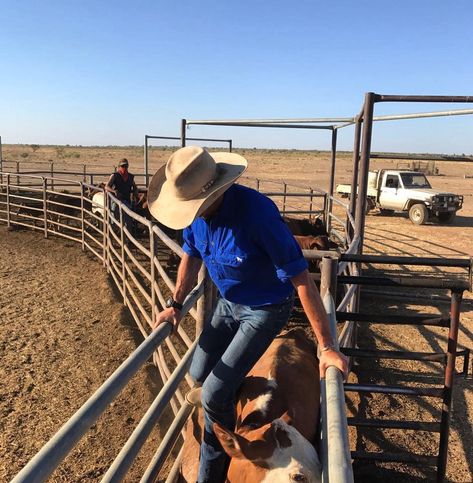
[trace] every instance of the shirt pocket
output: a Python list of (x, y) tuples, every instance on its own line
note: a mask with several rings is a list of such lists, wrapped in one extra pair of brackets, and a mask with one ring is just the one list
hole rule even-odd
[(204, 240), (199, 240), (195, 242), (195, 246), (197, 250), (200, 254), (203, 260), (204, 259), (205, 260), (209, 255), (209, 251), (208, 242)]
[(215, 259), (217, 267), (217, 275), (220, 280), (225, 280), (223, 279), (241, 281), (248, 279), (250, 272), (247, 254), (232, 252), (234, 253), (223, 253), (216, 255)]

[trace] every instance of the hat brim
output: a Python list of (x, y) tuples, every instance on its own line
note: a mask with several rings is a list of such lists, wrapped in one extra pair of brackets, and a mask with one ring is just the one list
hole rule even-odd
[(170, 228), (175, 229), (182, 229), (190, 225), (194, 220), (197, 217), (227, 190), (244, 172), (247, 168), (247, 162), (245, 158), (235, 153), (219, 152), (211, 154), (217, 165), (217, 177), (211, 187), (197, 197), (190, 200), (181, 200), (175, 197), (173, 193), (167, 189), (165, 172), (166, 166), (162, 166), (155, 174), (151, 180), (148, 189), (148, 204), (151, 215), (161, 223)]

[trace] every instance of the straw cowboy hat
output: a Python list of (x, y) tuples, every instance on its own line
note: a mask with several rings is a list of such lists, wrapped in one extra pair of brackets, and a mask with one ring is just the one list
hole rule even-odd
[(156, 172), (151, 181), (148, 190), (148, 200), (150, 213), (164, 225), (173, 229), (181, 229), (188, 226), (232, 185), (235, 181), (247, 169), (247, 160), (240, 155), (226, 152), (210, 153), (206, 150), (197, 146), (188, 146), (178, 150), (171, 156), (166, 164)]

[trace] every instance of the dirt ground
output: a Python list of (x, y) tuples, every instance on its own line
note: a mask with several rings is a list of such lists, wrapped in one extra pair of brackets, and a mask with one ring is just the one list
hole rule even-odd
[[(8, 482), (126, 358), (134, 349), (141, 338), (101, 265), (80, 250), (80, 245), (55, 238), (46, 240), (39, 234), (26, 231), (8, 232), (2, 224), (0, 230), (1, 257), (0, 262), (0, 413), (0, 481)], [(95, 482), (106, 470), (148, 407), (160, 387), (160, 381), (156, 379), (154, 367), (150, 364), (137, 373), (113, 405), (98, 421), (83, 440), (53, 475), (50, 481), (65, 482)], [(146, 464), (140, 458), (126, 481), (137, 481)], [(144, 451), (150, 457), (160, 435), (156, 429)]]
[[(27, 232), (8, 232), (0, 226), (2, 254), (0, 261), (0, 309), (1, 379), (0, 406), (2, 413), (0, 437), (0, 481), (9, 480), (134, 348), (138, 339), (130, 321), (100, 264), (81, 253), (79, 247), (58, 239), (44, 240), (41, 235)], [(458, 257), (473, 256), (473, 180), (466, 177), (473, 175), (473, 163), (437, 163), (441, 175), (429, 177), (434, 187), (455, 192), (465, 197), (464, 207), (453, 224), (441, 226), (432, 223), (416, 227), (404, 216), (382, 216), (375, 212), (367, 216), (365, 253)], [(110, 463), (159, 387), (148, 369), (139, 374), (114, 407), (114, 414), (107, 413), (55, 475), (54, 481), (95, 481)], [(249, 160), (248, 176), (264, 179), (282, 179), (291, 183), (327, 187), (329, 172), (329, 154), (313, 152), (241, 150)], [(447, 472), (448, 482), (473, 482), (473, 388), (470, 363), (469, 378), (457, 377), (455, 382)], [(446, 329), (418, 328), (372, 325), (359, 328), (360, 347), (398, 350), (435, 351), (446, 349)], [(419, 385), (441, 385), (441, 366), (430, 363), (367, 360), (355, 365), (353, 379), (368, 383)], [(440, 404), (431, 398), (412, 398), (375, 395), (361, 398), (348, 397), (349, 413), (379, 418), (428, 421), (438, 419)], [(424, 432), (400, 431), (352, 431), (351, 436), (352, 449), (372, 451), (387, 450), (394, 452), (405, 449), (420, 454), (435, 454), (439, 436)], [(442, 298), (448, 295), (445, 291), (434, 292), (435, 301), (411, 298), (417, 293), (411, 290), (402, 295), (365, 293), (361, 303), (365, 311), (386, 311), (409, 314), (421, 312), (448, 314), (449, 307)], [(137, 171), (142, 166), (142, 148), (88, 148), (70, 147), (62, 150), (61, 162), (71, 165), (75, 163), (97, 163), (111, 165), (125, 155)], [(356, 463), (356, 481), (432, 481), (434, 476), (431, 470), (398, 464), (379, 465)], [(54, 147), (33, 149), (27, 146), (4, 146), (4, 159), (25, 160), (21, 153), (28, 153), (27, 159), (57, 160), (58, 152)], [(464, 300), (458, 348), (473, 348), (473, 296), (467, 292)], [(350, 182), (351, 157), (348, 153), (337, 158), (336, 183)], [(153, 149), (150, 156), (152, 172), (166, 160), (171, 151)], [(372, 168), (396, 168), (397, 161), (373, 160)], [(403, 272), (413, 271), (413, 267), (400, 267)], [(136, 481), (136, 473), (131, 473), (129, 481)], [(462, 369), (461, 358), (457, 364), (457, 371)]]

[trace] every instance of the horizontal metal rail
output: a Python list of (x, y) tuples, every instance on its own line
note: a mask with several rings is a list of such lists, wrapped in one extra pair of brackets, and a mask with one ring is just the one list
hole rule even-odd
[(363, 313), (337, 312), (337, 320), (340, 322), (348, 320), (358, 322), (365, 322), (381, 324), (406, 325), (432, 326), (443, 327), (449, 327), (450, 323), (450, 317), (442, 317), (434, 316), (431, 314), (420, 314), (408, 316), (408, 315), (385, 314), (381, 313), (377, 314)]
[(178, 437), (194, 408), (188, 404), (184, 404), (179, 411), (166, 433), (162, 441), (140, 481), (140, 483), (154, 483), (167, 457), (174, 446)]
[(423, 352), (395, 351), (359, 349), (353, 348), (342, 348), (341, 351), (346, 355), (350, 357), (377, 359), (409, 360), (426, 361), (433, 362), (446, 363), (447, 358), (447, 354), (444, 353), (430, 352), (431, 353)]
[(427, 387), (414, 387), (396, 386), (386, 385), (384, 386), (378, 385), (345, 383), (345, 391), (348, 392), (371, 393), (390, 394), (413, 396), (420, 396), (442, 398), (444, 390), (443, 388)]
[(343, 261), (378, 264), (409, 265), (416, 266), (433, 266), (446, 267), (469, 268), (472, 266), (472, 258), (451, 258), (429, 257), (412, 257), (398, 256), (376, 255), (368, 255), (348, 254), (344, 253), (340, 255), (340, 260)]
[(151, 405), (106, 473), (101, 481), (105, 483), (117, 482), (122, 480), (131, 466), (141, 448), (176, 391), (179, 385), (188, 369), (191, 359), (198, 342), (197, 337), (195, 341), (187, 352), (173, 373), (166, 382), (156, 398)]
[(360, 276), (347, 276), (343, 275), (338, 278), (339, 283), (364, 285), (385, 286), (397, 287), (399, 286), (406, 287), (429, 288), (439, 288), (450, 289), (458, 291), (470, 290), (470, 285), (467, 281), (457, 280), (440, 279), (424, 277), (418, 277), (414, 278), (405, 276), (401, 277), (396, 277), (392, 276), (386, 277)]
[(351, 426), (372, 428), (410, 430), (415, 430), (431, 432), (441, 432), (441, 427), (440, 422), (411, 421), (379, 419), (368, 419), (348, 418), (348, 425)]
[(365, 460), (387, 462), (395, 462), (432, 466), (436, 466), (439, 458), (436, 456), (412, 454), (413, 453), (403, 453), (371, 452), (353, 451), (351, 453), (352, 458), (358, 460)]
[(116, 370), (106, 381), (70, 419), (63, 426), (56, 434), (29, 462), (12, 481), (12, 483), (28, 483), (45, 481), (53, 472), (81, 438), (96, 421), (132, 377), (152, 355), (155, 350), (171, 332), (172, 327), (171, 323), (166, 323), (150, 334), (144, 341)]

